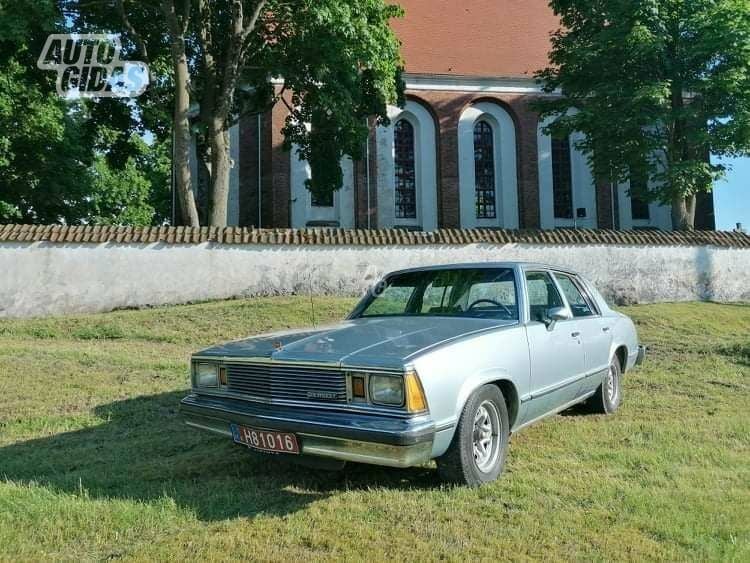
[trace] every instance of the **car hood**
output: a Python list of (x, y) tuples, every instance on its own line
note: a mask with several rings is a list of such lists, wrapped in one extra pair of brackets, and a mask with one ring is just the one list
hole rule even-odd
[(516, 321), (447, 317), (377, 317), (349, 320), (330, 327), (273, 333), (228, 343), (205, 350), (195, 355), (203, 357), (241, 357), (266, 358), (270, 360), (333, 363), (351, 366), (398, 368), (419, 354), (437, 346), (474, 333), (517, 324)]

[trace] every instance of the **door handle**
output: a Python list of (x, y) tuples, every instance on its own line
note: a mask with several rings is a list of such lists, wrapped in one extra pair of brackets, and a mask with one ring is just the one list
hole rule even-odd
[(604, 331), (605, 333), (610, 331), (610, 327), (603, 327), (602, 329), (603, 333)]
[(580, 336), (580, 332), (574, 332), (570, 335), (574, 338), (578, 338)]

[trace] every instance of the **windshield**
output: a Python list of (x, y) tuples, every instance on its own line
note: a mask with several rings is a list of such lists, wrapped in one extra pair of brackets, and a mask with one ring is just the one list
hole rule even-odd
[(438, 316), (490, 318), (509, 320), (518, 320), (517, 294), (513, 270), (509, 268), (468, 268), (464, 269), (437, 270), (412, 272), (387, 277), (384, 283), (370, 293), (357, 317), (412, 316)]

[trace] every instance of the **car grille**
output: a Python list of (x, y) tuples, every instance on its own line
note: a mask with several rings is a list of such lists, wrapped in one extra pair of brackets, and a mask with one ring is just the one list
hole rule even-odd
[(280, 400), (333, 403), (347, 403), (346, 379), (344, 372), (336, 368), (327, 368), (299, 365), (264, 363), (229, 363), (225, 365), (227, 372), (227, 389), (232, 392), (250, 396), (264, 400)]

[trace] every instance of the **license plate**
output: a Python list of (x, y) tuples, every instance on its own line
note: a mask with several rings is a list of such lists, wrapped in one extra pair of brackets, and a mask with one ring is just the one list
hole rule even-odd
[(268, 452), (294, 454), (299, 454), (300, 452), (297, 438), (294, 434), (281, 432), (263, 430), (240, 425), (232, 424), (231, 429), (234, 441), (260, 451)]

